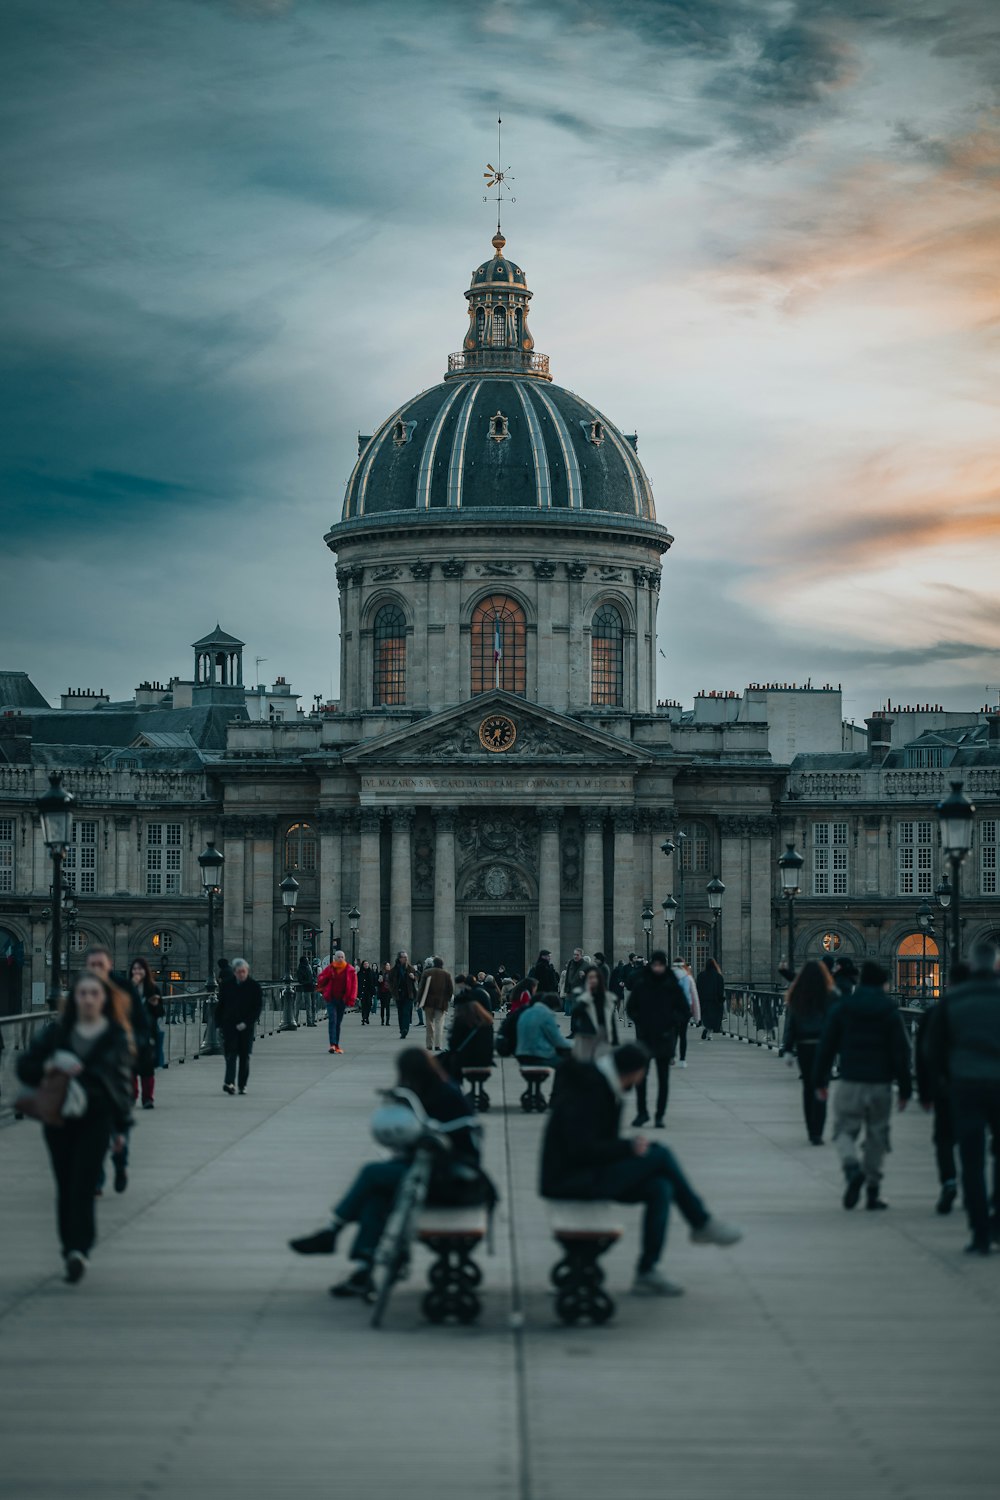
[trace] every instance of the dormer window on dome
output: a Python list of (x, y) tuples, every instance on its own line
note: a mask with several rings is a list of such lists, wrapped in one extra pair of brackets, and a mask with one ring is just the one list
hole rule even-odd
[(605, 439), (605, 431), (603, 423), (598, 419), (581, 423), (589, 442), (598, 447), (602, 445)]
[(490, 419), (489, 435), (492, 440), (499, 442), (510, 437), (507, 417), (499, 411)]
[(415, 422), (405, 422), (400, 419), (394, 423), (392, 434), (392, 440), (394, 445), (398, 448), (406, 445), (409, 441), (416, 424)]

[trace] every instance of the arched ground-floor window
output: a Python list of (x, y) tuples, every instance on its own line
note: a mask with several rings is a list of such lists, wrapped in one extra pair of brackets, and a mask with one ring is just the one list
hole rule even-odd
[(897, 946), (895, 985), (902, 1003), (929, 1004), (940, 996), (940, 963), (938, 942), (923, 932), (916, 932), (905, 936)]

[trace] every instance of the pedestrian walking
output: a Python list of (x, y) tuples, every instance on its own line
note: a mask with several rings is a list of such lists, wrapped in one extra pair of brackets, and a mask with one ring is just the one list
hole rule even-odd
[(355, 1004), (358, 993), (358, 975), (353, 966), (347, 962), (345, 953), (339, 949), (334, 952), (331, 962), (320, 973), (317, 979), (317, 988), (326, 1005), (328, 1024), (328, 1053), (339, 1055), (343, 1053), (341, 1039), (343, 1018), (347, 1008)]
[(724, 977), (720, 965), (713, 956), (708, 959), (705, 968), (697, 975), (696, 986), (701, 1008), (702, 1029), (702, 1041), (708, 1041), (713, 1036), (721, 1032), (725, 1008), (725, 986)]
[(583, 973), (580, 990), (573, 996), (570, 1017), (570, 1033), (573, 1040), (573, 1056), (581, 1061), (590, 1061), (610, 1046), (617, 1046), (619, 1040), (613, 1000), (606, 989), (601, 969), (591, 964)]
[(692, 1020), (696, 1024), (700, 1022), (701, 1016), (699, 997), (690, 964), (682, 956), (674, 961), (674, 972), (688, 1001), (689, 1011), (687, 1023), (680, 1027), (678, 1034), (678, 1063), (681, 1068), (687, 1068), (687, 1055), (688, 1033)]
[(137, 1061), (137, 1072), (133, 1082), (133, 1102), (137, 1101), (141, 1085), (142, 1105), (143, 1110), (153, 1110), (155, 1102), (155, 1068), (164, 1066), (163, 1051), (164, 1025), (164, 1005), (148, 961), (140, 956), (132, 961), (129, 971), (130, 982), (138, 993), (145, 1014), (147, 1030), (151, 1045), (145, 1049), (143, 1057)]
[(544, 1198), (602, 1200), (645, 1204), (641, 1250), (632, 1287), (634, 1295), (677, 1296), (684, 1291), (657, 1270), (665, 1244), (671, 1203), (675, 1202), (691, 1229), (691, 1240), (698, 1244), (733, 1245), (742, 1238), (741, 1231), (712, 1216), (686, 1177), (673, 1153), (640, 1137), (630, 1139), (619, 1136), (624, 1096), (644, 1078), (649, 1056), (641, 1045), (628, 1043), (588, 1064), (570, 1060), (561, 1065), (559, 1088), (554, 1092), (541, 1152), (541, 1193)]
[[(882, 1210), (888, 1206), (879, 1195), (884, 1161), (890, 1149), (890, 1127), (893, 1081), (899, 1083), (898, 1109), (906, 1108), (912, 1087), (909, 1045), (896, 1003), (887, 993), (888, 973), (875, 961), (867, 961), (861, 966), (860, 983), (852, 995), (843, 995), (829, 1010), (816, 1057), (814, 1082), (819, 1100), (826, 1101), (833, 1062), (839, 1057), (839, 1077), (834, 1104), (834, 1144), (838, 1152), (846, 1182), (842, 1205), (847, 1209), (855, 1208), (865, 1187), (867, 1210)], [(858, 1141), (865, 1130), (860, 1163), (858, 1157)]]
[(306, 1013), (306, 1022), (308, 1027), (315, 1027), (315, 988), (316, 978), (309, 958), (303, 953), (299, 958), (296, 974), (296, 988), (299, 998), (296, 1010), (304, 1008)]
[(818, 1097), (815, 1078), (817, 1053), (830, 1008), (838, 999), (839, 993), (829, 969), (823, 962), (812, 960), (804, 965), (786, 993), (785, 1002), (787, 1012), (782, 1047), (789, 1060), (797, 1059), (802, 1083), (803, 1109), (808, 1139), (813, 1146), (822, 1145), (827, 1109), (826, 1102)]
[(445, 969), (443, 959), (434, 955), (421, 979), (420, 997), (426, 1023), (426, 1043), (428, 1052), (441, 1052), (444, 1044), (444, 1028), (445, 1018), (454, 994), (455, 986), (450, 972)]
[(380, 1025), (385, 1026), (391, 1025), (392, 991), (389, 983), (392, 966), (390, 962), (385, 962), (380, 973), (378, 984), (378, 992), (380, 1015)]
[[(86, 970), (77, 977), (59, 1019), (45, 1029), (18, 1059), (17, 1070), (20, 1081), (33, 1090), (36, 1104), (48, 1093), (44, 1134), (56, 1185), (58, 1230), (67, 1283), (76, 1284), (84, 1277), (96, 1236), (95, 1203), (102, 1166), (109, 1144), (120, 1146), (131, 1119), (132, 1043), (127, 1009), (121, 1002), (122, 996), (97, 975)], [(29, 1113), (28, 1102), (22, 1100), (22, 1112)]]
[(400, 950), (397, 954), (395, 962), (389, 969), (388, 980), (390, 993), (396, 1007), (401, 1040), (407, 1037), (412, 1021), (413, 1002), (416, 996), (416, 975), (405, 950)]
[[(113, 971), (111, 950), (104, 945), (94, 944), (87, 948), (84, 956), (85, 968), (110, 986), (115, 995), (118, 1011), (124, 1018), (131, 1033), (132, 1043), (131, 1053), (133, 1073), (140, 1076), (155, 1063), (155, 1044), (150, 1034), (146, 1012), (139, 994), (129, 978)], [(131, 1119), (124, 1129), (114, 1135), (111, 1153), (114, 1189), (117, 1194), (127, 1191)], [(97, 1191), (103, 1191), (104, 1171), (102, 1166)]]
[(581, 947), (575, 947), (572, 956), (565, 966), (560, 978), (559, 991), (563, 997), (565, 1014), (569, 1015), (572, 1009), (573, 997), (582, 987), (584, 974), (588, 965)]
[(536, 979), (539, 993), (557, 993), (559, 989), (559, 976), (552, 962), (550, 950), (542, 948), (535, 963), (528, 972), (527, 978)]
[[(669, 1091), (670, 1066), (680, 1032), (687, 1026), (690, 1015), (689, 1003), (674, 969), (668, 967), (666, 952), (657, 949), (651, 956), (649, 964), (630, 992), (629, 1015), (635, 1027), (637, 1039), (646, 1050), (657, 1071), (657, 1095), (654, 1126), (664, 1128)], [(648, 1065), (636, 1086), (637, 1110), (632, 1126), (638, 1127), (648, 1123), (647, 1087)]]
[[(934, 1114), (932, 1135), (939, 1186), (936, 1212), (944, 1217), (951, 1213), (958, 1194), (955, 1128), (950, 1086), (947, 1076), (935, 1067), (929, 1054), (930, 1029), (938, 1013), (938, 1004), (934, 1004), (922, 1013), (917, 1025), (914, 1046), (914, 1066), (917, 1095), (923, 1111)], [(954, 966), (951, 977), (954, 982)]]
[(363, 960), (358, 971), (358, 997), (361, 1011), (362, 1025), (366, 1026), (370, 1024), (370, 1016), (377, 997), (379, 977), (377, 967), (367, 960)]
[(249, 964), (244, 957), (232, 960), (232, 977), (224, 982), (220, 989), (216, 1009), (216, 1023), (223, 1039), (225, 1069), (223, 1091), (230, 1095), (244, 1095), (248, 1084), (250, 1061), (255, 1035), (255, 1027), (261, 1013), (263, 1002), (262, 990), (258, 982), (251, 977)]
[[(951, 989), (939, 1006), (928, 1032), (928, 1050), (933, 1076), (949, 1086), (954, 1115), (955, 1132), (961, 1164), (964, 1202), (972, 1237), (965, 1252), (982, 1256), (990, 1253), (991, 1241), (1000, 1241), (1000, 1193), (996, 1155), (1000, 1147), (1000, 982), (996, 974), (997, 952), (992, 942), (975, 943), (970, 956), (971, 978)], [(986, 1185), (986, 1131), (991, 1134), (994, 1157), (994, 1191), (991, 1211)]]

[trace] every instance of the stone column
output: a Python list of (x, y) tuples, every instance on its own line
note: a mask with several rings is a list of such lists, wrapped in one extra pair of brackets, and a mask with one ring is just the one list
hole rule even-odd
[(775, 859), (773, 847), (775, 829), (770, 818), (756, 817), (747, 820), (750, 839), (750, 973), (748, 977), (752, 982), (761, 984), (770, 983), (774, 978), (773, 951), (773, 936), (774, 930), (772, 901)]
[(613, 953), (606, 955), (612, 968), (617, 961), (627, 958), (629, 951), (641, 951), (642, 943), (636, 938), (640, 927), (641, 894), (637, 894), (637, 883), (635, 877), (634, 842), (635, 821), (631, 809), (615, 808), (614, 813), (613, 935)]
[(720, 819), (720, 877), (726, 887), (720, 921), (720, 963), (727, 983), (739, 983), (749, 977), (749, 953), (743, 930), (748, 927), (750, 907), (749, 894), (744, 877), (744, 821), (734, 817)]
[(412, 888), (411, 884), (413, 808), (392, 810), (390, 880), (390, 958), (400, 949), (410, 951), (412, 928)]
[(381, 953), (381, 897), (380, 832), (381, 820), (379, 810), (363, 807), (360, 812), (359, 891), (358, 907), (361, 914), (357, 950), (360, 955), (375, 955), (381, 963), (388, 955)]
[(455, 821), (456, 809), (440, 808), (435, 814), (434, 912), (433, 917), (433, 931), (434, 953), (442, 958), (447, 969), (452, 970), (456, 959)]
[(250, 818), (247, 825), (251, 840), (250, 869), (252, 908), (250, 930), (250, 953), (244, 953), (259, 980), (279, 979), (283, 976), (285, 959), (282, 934), (275, 938), (275, 903), (277, 891), (274, 851), (274, 828), (272, 820), (265, 818)]
[(342, 831), (340, 815), (332, 811), (321, 811), (318, 818), (319, 838), (319, 869), (318, 873), (319, 923), (323, 932), (318, 942), (318, 953), (325, 953), (329, 945), (330, 922), (333, 922), (334, 936), (341, 936), (341, 913), (344, 903), (342, 897), (343, 882), (342, 873)]
[(245, 843), (245, 824), (242, 818), (235, 816), (223, 816), (220, 831), (224, 856), (221, 934), (217, 916), (216, 941), (216, 954), (231, 959), (244, 955), (244, 908), (246, 896)]
[(583, 811), (582, 819), (584, 834), (583, 857), (582, 945), (586, 955), (593, 956), (595, 951), (604, 949), (604, 881), (603, 858), (603, 811), (589, 808)]
[(102, 889), (111, 893), (117, 892), (139, 895), (145, 895), (145, 885), (140, 886), (137, 881), (133, 881), (131, 867), (133, 863), (134, 842), (133, 817), (117, 814), (114, 819), (115, 833), (115, 851), (113, 879), (106, 885), (102, 877)]
[(561, 940), (561, 873), (560, 810), (546, 810), (541, 814), (539, 849), (539, 907), (538, 924), (539, 950), (547, 949), (551, 952), (553, 964), (558, 972), (560, 962)]

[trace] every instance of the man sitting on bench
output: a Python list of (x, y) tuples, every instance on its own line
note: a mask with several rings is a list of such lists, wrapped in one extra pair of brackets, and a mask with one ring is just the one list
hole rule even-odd
[(635, 1295), (678, 1296), (684, 1291), (656, 1269), (665, 1244), (670, 1206), (673, 1200), (690, 1226), (693, 1243), (729, 1246), (742, 1239), (742, 1232), (710, 1215), (685, 1176), (671, 1150), (640, 1137), (622, 1138), (619, 1133), (624, 1095), (644, 1078), (650, 1057), (643, 1046), (629, 1042), (587, 1064), (568, 1060), (560, 1070), (560, 1087), (556, 1092), (542, 1145), (540, 1192), (545, 1199), (609, 1200), (645, 1204), (641, 1252), (632, 1289)]
[(563, 1033), (554, 1015), (562, 1006), (557, 994), (538, 995), (532, 1003), (518, 1014), (516, 1030), (516, 1058), (521, 1066), (554, 1067), (572, 1051), (573, 1044)]

